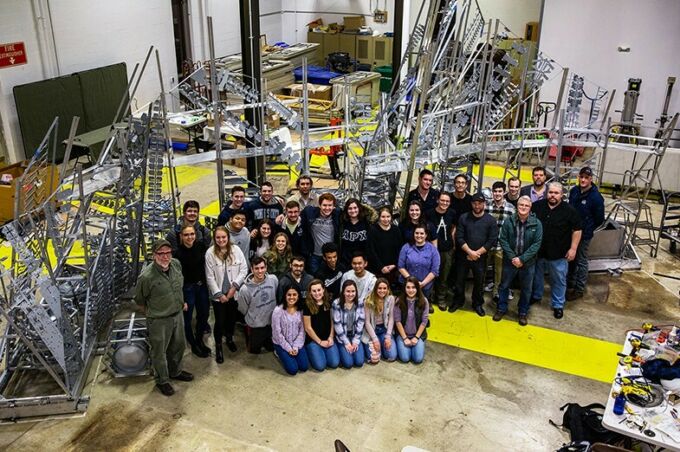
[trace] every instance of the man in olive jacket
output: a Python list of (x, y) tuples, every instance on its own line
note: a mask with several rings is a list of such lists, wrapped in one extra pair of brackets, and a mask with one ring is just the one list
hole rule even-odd
[(170, 379), (185, 381), (193, 381), (193, 375), (181, 370), (181, 363), (185, 348), (184, 326), (182, 311), (187, 308), (183, 298), (183, 277), (181, 265), (177, 259), (173, 259), (171, 245), (167, 240), (159, 239), (152, 246), (154, 262), (143, 269), (137, 282), (135, 300), (138, 305), (143, 306), (147, 322), (148, 337), (151, 350), (151, 360), (155, 375), (156, 385), (163, 395), (170, 396), (174, 394), (174, 389), (170, 383)]
[(527, 323), (527, 318), (529, 311), (537, 254), (541, 246), (543, 233), (542, 224), (531, 211), (532, 202), (530, 196), (521, 196), (517, 203), (517, 211), (503, 223), (499, 237), (499, 241), (503, 251), (503, 261), (502, 276), (499, 291), (499, 300), (496, 313), (493, 317), (493, 321), (500, 321), (508, 309), (508, 300), (511, 283), (518, 275), (521, 287), (521, 292), (519, 300), (519, 324), (524, 327)]

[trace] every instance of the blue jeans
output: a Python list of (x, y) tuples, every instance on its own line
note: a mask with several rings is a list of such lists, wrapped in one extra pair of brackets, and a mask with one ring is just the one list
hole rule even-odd
[[(184, 316), (184, 329), (186, 340), (190, 345), (194, 345), (197, 338), (202, 338), (203, 333), (209, 329), (208, 321), (210, 309), (210, 304), (208, 296), (207, 285), (203, 283), (202, 284), (194, 283), (183, 286), (184, 301), (188, 306), (188, 310), (183, 312)], [(194, 307), (196, 310), (196, 321), (195, 336), (192, 330), (192, 322)]]
[(536, 263), (535, 274), (533, 284), (533, 291), (532, 298), (537, 299), (542, 299), (544, 288), (544, 276), (546, 267), (550, 275), (551, 291), (551, 305), (553, 309), (564, 309), (567, 282), (568, 262), (565, 258), (550, 260), (539, 258)]
[(329, 348), (324, 348), (314, 342), (310, 342), (305, 347), (311, 367), (318, 371), (322, 371), (326, 368), (338, 368), (340, 361), (340, 357), (338, 349), (335, 344)]
[(580, 292), (584, 292), (588, 276), (588, 250), (591, 239), (585, 240), (582, 239), (579, 244), (575, 259), (569, 264), (569, 274), (568, 287), (572, 288)]
[(287, 351), (277, 344), (274, 344), (274, 349), (285, 371), (290, 375), (295, 375), (299, 372), (303, 372), (309, 369), (309, 365), (308, 358), (304, 347), (298, 350), (298, 354), (295, 356), (291, 356)]
[(360, 343), (360, 345), (354, 353), (350, 353), (346, 350), (345, 345), (340, 343), (341, 342), (336, 342), (336, 345), (339, 352), (340, 357), (340, 361), (343, 367), (348, 369), (354, 367), (362, 367), (364, 363), (364, 359), (365, 357), (363, 348)]
[(318, 272), (323, 262), (323, 257), (312, 254), (313, 255), (310, 255), (307, 261), (308, 262), (307, 266), (308, 268), (307, 272), (312, 275), (316, 275)]
[(396, 342), (397, 350), (400, 361), (405, 363), (410, 361), (416, 364), (420, 364), (424, 360), (425, 350), (425, 340), (419, 339), (416, 345), (410, 347), (405, 345), (403, 339), (398, 334), (396, 337)]
[(517, 269), (508, 259), (503, 259), (502, 270), (502, 276), (499, 291), (498, 311), (504, 313), (508, 311), (508, 300), (510, 291), (510, 287), (515, 277), (519, 277), (520, 286), (521, 290), (519, 300), (519, 315), (528, 315), (530, 306), (530, 301), (535, 272), (535, 262)]
[[(387, 331), (384, 325), (377, 325), (375, 329), (376, 334), (379, 340), (381, 348), (381, 358), (388, 361), (392, 361), (396, 360), (397, 354), (397, 350), (395, 342), (393, 336), (391, 346), (389, 350), (386, 349), (385, 344), (385, 340)], [(365, 356), (366, 361), (370, 361), (372, 345), (369, 341), (369, 343), (364, 343), (363, 345)]]

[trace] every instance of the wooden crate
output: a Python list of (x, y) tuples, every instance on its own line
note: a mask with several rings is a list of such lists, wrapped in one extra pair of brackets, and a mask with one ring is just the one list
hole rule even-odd
[[(12, 182), (8, 185), (0, 185), (0, 224), (13, 220), (15, 214), (14, 210), (15, 206), (16, 190), (18, 178), (23, 175), (28, 165), (29, 161), (24, 161), (15, 164), (0, 168), (0, 175), (5, 174), (11, 174), (13, 178)], [(53, 165), (49, 165), (39, 170), (39, 179), (46, 189), (40, 190), (40, 197), (35, 201), (40, 202), (44, 201), (47, 197), (56, 190), (59, 177), (58, 168)]]

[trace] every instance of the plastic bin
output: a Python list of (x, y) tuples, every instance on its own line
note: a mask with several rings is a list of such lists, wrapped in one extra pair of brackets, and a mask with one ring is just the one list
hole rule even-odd
[[(337, 77), (341, 76), (342, 74), (334, 72), (328, 70), (324, 67), (312, 65), (307, 66), (308, 83), (323, 85), (330, 85), (330, 80)], [(293, 73), (296, 81), (301, 82), (302, 80), (302, 66), (294, 69)]]
[(380, 73), (381, 77), (380, 82), (380, 91), (383, 92), (389, 93), (392, 87), (392, 66), (388, 65), (383, 66), (375, 67), (374, 71)]

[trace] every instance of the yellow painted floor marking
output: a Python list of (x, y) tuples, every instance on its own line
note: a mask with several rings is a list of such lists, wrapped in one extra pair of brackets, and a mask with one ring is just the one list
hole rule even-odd
[(621, 350), (622, 345), (532, 325), (521, 327), (513, 320), (504, 320), (494, 323), (490, 315), (482, 318), (469, 311), (458, 311), (452, 314), (437, 310), (431, 317), (431, 326), (428, 330), (428, 340), (486, 354), (604, 382), (611, 382), (616, 370), (618, 359), (616, 353)]

